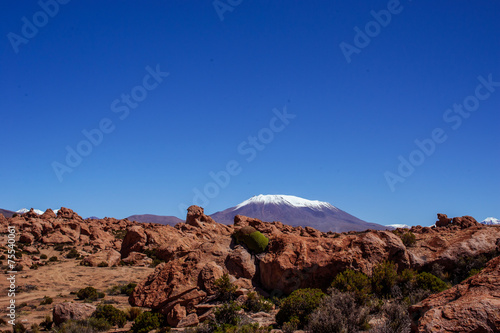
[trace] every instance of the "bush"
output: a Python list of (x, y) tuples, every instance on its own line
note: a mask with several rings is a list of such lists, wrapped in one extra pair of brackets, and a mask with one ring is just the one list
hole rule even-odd
[(50, 330), (53, 324), (53, 323), (52, 319), (50, 315), (46, 315), (44, 321), (41, 322), (40, 325), (42, 327), (47, 331)]
[(49, 258), (49, 262), (53, 262), (58, 261), (58, 260), (57, 256), (53, 256)]
[(406, 247), (410, 247), (414, 246), (416, 242), (416, 238), (415, 234), (409, 231), (400, 236), (403, 243)]
[(135, 320), (131, 330), (134, 333), (147, 333), (152, 330), (160, 328), (163, 324), (165, 320), (164, 316), (158, 313), (148, 312), (144, 312), (138, 316)]
[(444, 290), (448, 289), (448, 285), (443, 281), (437, 277), (430, 273), (424, 272), (420, 273), (416, 276), (416, 282), (418, 286), (419, 287), (425, 290), (428, 290), (434, 293), (443, 291)]
[(108, 267), (109, 266), (107, 262), (103, 261), (99, 263), (98, 266), (99, 267)]
[(386, 320), (382, 326), (378, 327), (370, 332), (377, 333), (409, 333), (411, 326), (411, 321), (407, 309), (407, 305), (397, 302), (392, 302), (389, 304), (384, 305), (383, 310)]
[(282, 303), (279, 311), (276, 316), (276, 320), (279, 325), (283, 325), (285, 322), (289, 322), (295, 316), (299, 321), (299, 328), (303, 327), (307, 324), (309, 315), (318, 307), (322, 299), (326, 295), (319, 289), (308, 289), (298, 289), (291, 293)]
[(25, 327), (22, 323), (15, 323), (15, 325), (13, 327), (13, 333), (25, 333), (27, 329)]
[(79, 257), (80, 256), (79, 252), (75, 249), (77, 248), (73, 248), (66, 254), (66, 258), (70, 259)]
[(372, 278), (372, 288), (378, 295), (383, 296), (389, 296), (391, 293), (393, 287), (396, 283), (398, 277), (397, 272), (397, 266), (392, 262), (386, 261), (374, 267)]
[(215, 292), (217, 299), (223, 302), (234, 300), (236, 297), (237, 286), (236, 286), (230, 282), (229, 275), (226, 273), (220, 278), (214, 281), (215, 291)]
[(95, 288), (91, 287), (87, 287), (79, 290), (76, 295), (77, 295), (78, 299), (83, 300), (87, 300), (94, 301), (105, 296), (103, 292), (98, 292)]
[(228, 302), (230, 303), (225, 303), (215, 309), (214, 312), (215, 322), (219, 325), (238, 325), (241, 319), (239, 315), (238, 316), (238, 311), (242, 308), (235, 302)]
[(53, 299), (50, 297), (46, 296), (45, 295), (43, 299), (40, 303), (40, 305), (46, 305), (51, 304), (53, 303)]
[(365, 304), (368, 298), (372, 291), (371, 287), (371, 283), (369, 277), (361, 272), (355, 271), (351, 269), (348, 269), (343, 272), (337, 275), (330, 286), (342, 292), (350, 292), (354, 293), (356, 299), (359, 304)]
[(264, 252), (268, 245), (269, 239), (262, 234), (262, 233), (258, 231), (254, 228), (250, 226), (245, 226), (240, 229), (234, 233), (234, 237), (238, 243), (244, 243), (252, 252), (256, 253), (260, 253)]
[(326, 296), (322, 301), (318, 308), (310, 315), (308, 327), (309, 331), (317, 333), (344, 332), (349, 333), (353, 333), (369, 329), (367, 321), (368, 315), (368, 308), (358, 305), (355, 298), (354, 293), (341, 292), (331, 288), (331, 295)]
[(143, 313), (142, 309), (137, 307), (130, 307), (126, 312), (127, 320), (131, 321), (135, 321), (135, 320), (139, 315)]
[(255, 292), (251, 292), (247, 294), (247, 298), (243, 306), (243, 307), (246, 311), (255, 312), (268, 312), (272, 309), (273, 305), (271, 302), (265, 300), (262, 296)]
[(40, 257), (42, 259), (46, 259), (49, 257), (45, 254), (41, 254)]
[(112, 325), (116, 325), (121, 328), (125, 325), (126, 321), (126, 313), (118, 309), (111, 305), (99, 305), (96, 310), (91, 316), (98, 319), (104, 319)]

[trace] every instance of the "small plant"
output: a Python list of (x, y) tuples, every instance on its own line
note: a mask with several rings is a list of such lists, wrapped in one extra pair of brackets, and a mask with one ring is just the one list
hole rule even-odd
[(76, 248), (73, 248), (66, 254), (66, 258), (70, 259), (74, 258), (78, 258), (80, 255), (78, 251), (77, 252)]
[(58, 260), (57, 256), (53, 256), (49, 258), (49, 262), (54, 262), (58, 261)]
[(228, 302), (230, 303), (225, 303), (215, 309), (214, 312), (215, 322), (219, 325), (238, 325), (241, 319), (239, 315), (238, 316), (238, 311), (242, 308), (235, 302)]
[(41, 257), (39, 258), (44, 260), (48, 258), (49, 257), (45, 254), (41, 254), (40, 256)]
[(21, 323), (15, 323), (15, 325), (13, 327), (13, 333), (25, 333), (27, 330), (23, 324)]
[(108, 267), (109, 266), (107, 262), (103, 261), (99, 263), (98, 266), (99, 267)]
[(229, 275), (226, 273), (220, 278), (214, 281), (215, 290), (217, 299), (223, 302), (231, 301), (232, 300), (236, 298), (236, 296), (237, 286), (236, 286), (230, 282)]
[(48, 305), (53, 303), (53, 299), (50, 297), (46, 296), (45, 295), (43, 299), (40, 303), (40, 305)]
[(54, 246), (54, 250), (61, 252), (64, 251), (64, 244), (57, 244)]
[(247, 294), (247, 298), (243, 306), (243, 307), (246, 311), (255, 312), (268, 312), (272, 309), (273, 305), (274, 304), (264, 299), (262, 296), (255, 292), (251, 292)]
[(37, 324), (35, 323), (31, 325), (31, 333), (39, 333), (40, 331), (40, 326)]
[(131, 321), (135, 321), (135, 320), (139, 315), (143, 313), (143, 311), (141, 308), (135, 307), (130, 307), (126, 312), (127, 320)]
[(297, 317), (300, 323), (299, 328), (301, 328), (307, 325), (309, 315), (320, 305), (321, 301), (325, 295), (320, 289), (308, 289), (298, 289), (293, 292), (281, 303), (281, 307), (276, 316), (276, 320), (279, 325), (283, 325), (285, 322), (289, 322), (293, 317)]
[(98, 319), (104, 319), (112, 325), (116, 325), (121, 328), (125, 325), (126, 321), (127, 321), (125, 312), (118, 309), (111, 305), (99, 305), (96, 310), (91, 316)]
[(437, 277), (430, 273), (424, 272), (420, 273), (416, 276), (416, 282), (418, 286), (424, 290), (428, 290), (434, 293), (443, 291), (447, 289), (448, 285), (443, 281)]
[(50, 315), (46, 315), (44, 321), (41, 322), (40, 325), (42, 327), (47, 331), (50, 330), (53, 324), (53, 323), (52, 319)]
[(149, 312), (144, 312), (139, 315), (134, 321), (131, 331), (134, 333), (147, 333), (153, 330), (161, 327), (165, 321), (165, 317), (159, 313), (155, 313), (148, 311)]
[(415, 234), (410, 231), (408, 231), (401, 236), (401, 239), (403, 243), (406, 247), (411, 247), (415, 245), (416, 243), (416, 238)]
[(94, 288), (89, 286), (89, 287), (84, 288), (79, 290), (76, 295), (78, 299), (83, 300), (90, 301), (94, 301), (105, 296), (103, 292), (99, 292)]
[(343, 272), (338, 274), (333, 281), (331, 285), (334, 288), (342, 292), (350, 292), (354, 293), (356, 299), (359, 304), (365, 304), (368, 298), (372, 291), (370, 278), (362, 272), (355, 271), (351, 269), (348, 269)]
[(237, 243), (244, 243), (248, 248), (250, 250), (255, 253), (261, 253), (265, 251), (269, 243), (269, 239), (260, 232), (254, 228), (250, 226), (245, 226), (240, 229), (233, 234), (234, 238), (236, 239)]
[(390, 295), (393, 286), (396, 284), (398, 275), (397, 274), (397, 267), (394, 263), (389, 261), (384, 261), (386, 262), (381, 263), (374, 268), (372, 278), (372, 288), (378, 295), (382, 296), (386, 296)]

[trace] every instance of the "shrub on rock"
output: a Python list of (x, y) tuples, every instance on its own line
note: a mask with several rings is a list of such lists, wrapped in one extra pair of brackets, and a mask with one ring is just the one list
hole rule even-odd
[(295, 316), (299, 321), (299, 328), (304, 327), (308, 322), (309, 316), (320, 304), (325, 294), (319, 289), (313, 289), (307, 288), (305, 289), (298, 289), (293, 292), (282, 302), (281, 307), (276, 316), (276, 320), (279, 325), (283, 325), (285, 322), (289, 322)]
[(261, 253), (265, 251), (269, 243), (269, 239), (260, 232), (254, 228), (250, 226), (245, 226), (235, 232), (234, 236), (237, 242), (245, 244), (252, 252), (257, 253)]

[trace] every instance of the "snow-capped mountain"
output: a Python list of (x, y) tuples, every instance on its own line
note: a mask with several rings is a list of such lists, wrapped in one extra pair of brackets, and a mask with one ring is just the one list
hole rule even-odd
[(395, 229), (400, 228), (409, 229), (412, 227), (405, 224), (391, 224), (389, 225), (385, 225), (388, 227), (397, 228)]
[(488, 225), (500, 225), (500, 220), (496, 218), (492, 217), (489, 217), (487, 218), (481, 222), (480, 223)]
[[(16, 211), (16, 213), (21, 214), (23, 214), (30, 211), (30, 209), (24, 208), (21, 209)], [(34, 209), (34, 212), (38, 214), (39, 215), (43, 214), (45, 212), (43, 211), (38, 209)], [(54, 210), (52, 209), (55, 214), (57, 214), (57, 213), (59, 209)]]
[(368, 229), (378, 229), (376, 230), (388, 229), (388, 227), (374, 223), (369, 223), (358, 218), (326, 202), (311, 200), (289, 195), (263, 195), (262, 194), (253, 197), (235, 206), (213, 214), (211, 216), (216, 222), (227, 224), (233, 224), (235, 215), (242, 215), (270, 222), (277, 221), (293, 226), (309, 226), (322, 231), (332, 231), (336, 232), (351, 231), (362, 231)]

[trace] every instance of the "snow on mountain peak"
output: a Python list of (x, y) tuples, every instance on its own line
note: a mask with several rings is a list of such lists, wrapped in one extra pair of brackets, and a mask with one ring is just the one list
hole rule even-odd
[[(30, 211), (30, 209), (24, 208), (21, 209), (16, 211), (16, 213), (21, 214), (23, 214)], [(41, 215), (45, 212), (43, 211), (38, 209), (34, 209), (34, 212), (39, 215)], [(55, 213), (56, 215), (59, 209), (57, 209), (52, 211)]]
[(385, 225), (387, 226), (395, 228), (400, 228), (408, 229), (412, 228), (408, 225), (404, 224), (388, 224), (390, 225)]
[(294, 196), (288, 195), (264, 195), (260, 194), (249, 199), (241, 203), (235, 207), (235, 210), (240, 208), (249, 204), (265, 204), (286, 205), (296, 207), (307, 207), (312, 209), (319, 210), (325, 208), (333, 209), (337, 210), (337, 208), (327, 202), (323, 202), (315, 200), (309, 200)]
[(481, 222), (482, 224), (491, 225), (500, 225), (500, 220), (496, 218), (492, 217), (489, 217), (487, 218)]

